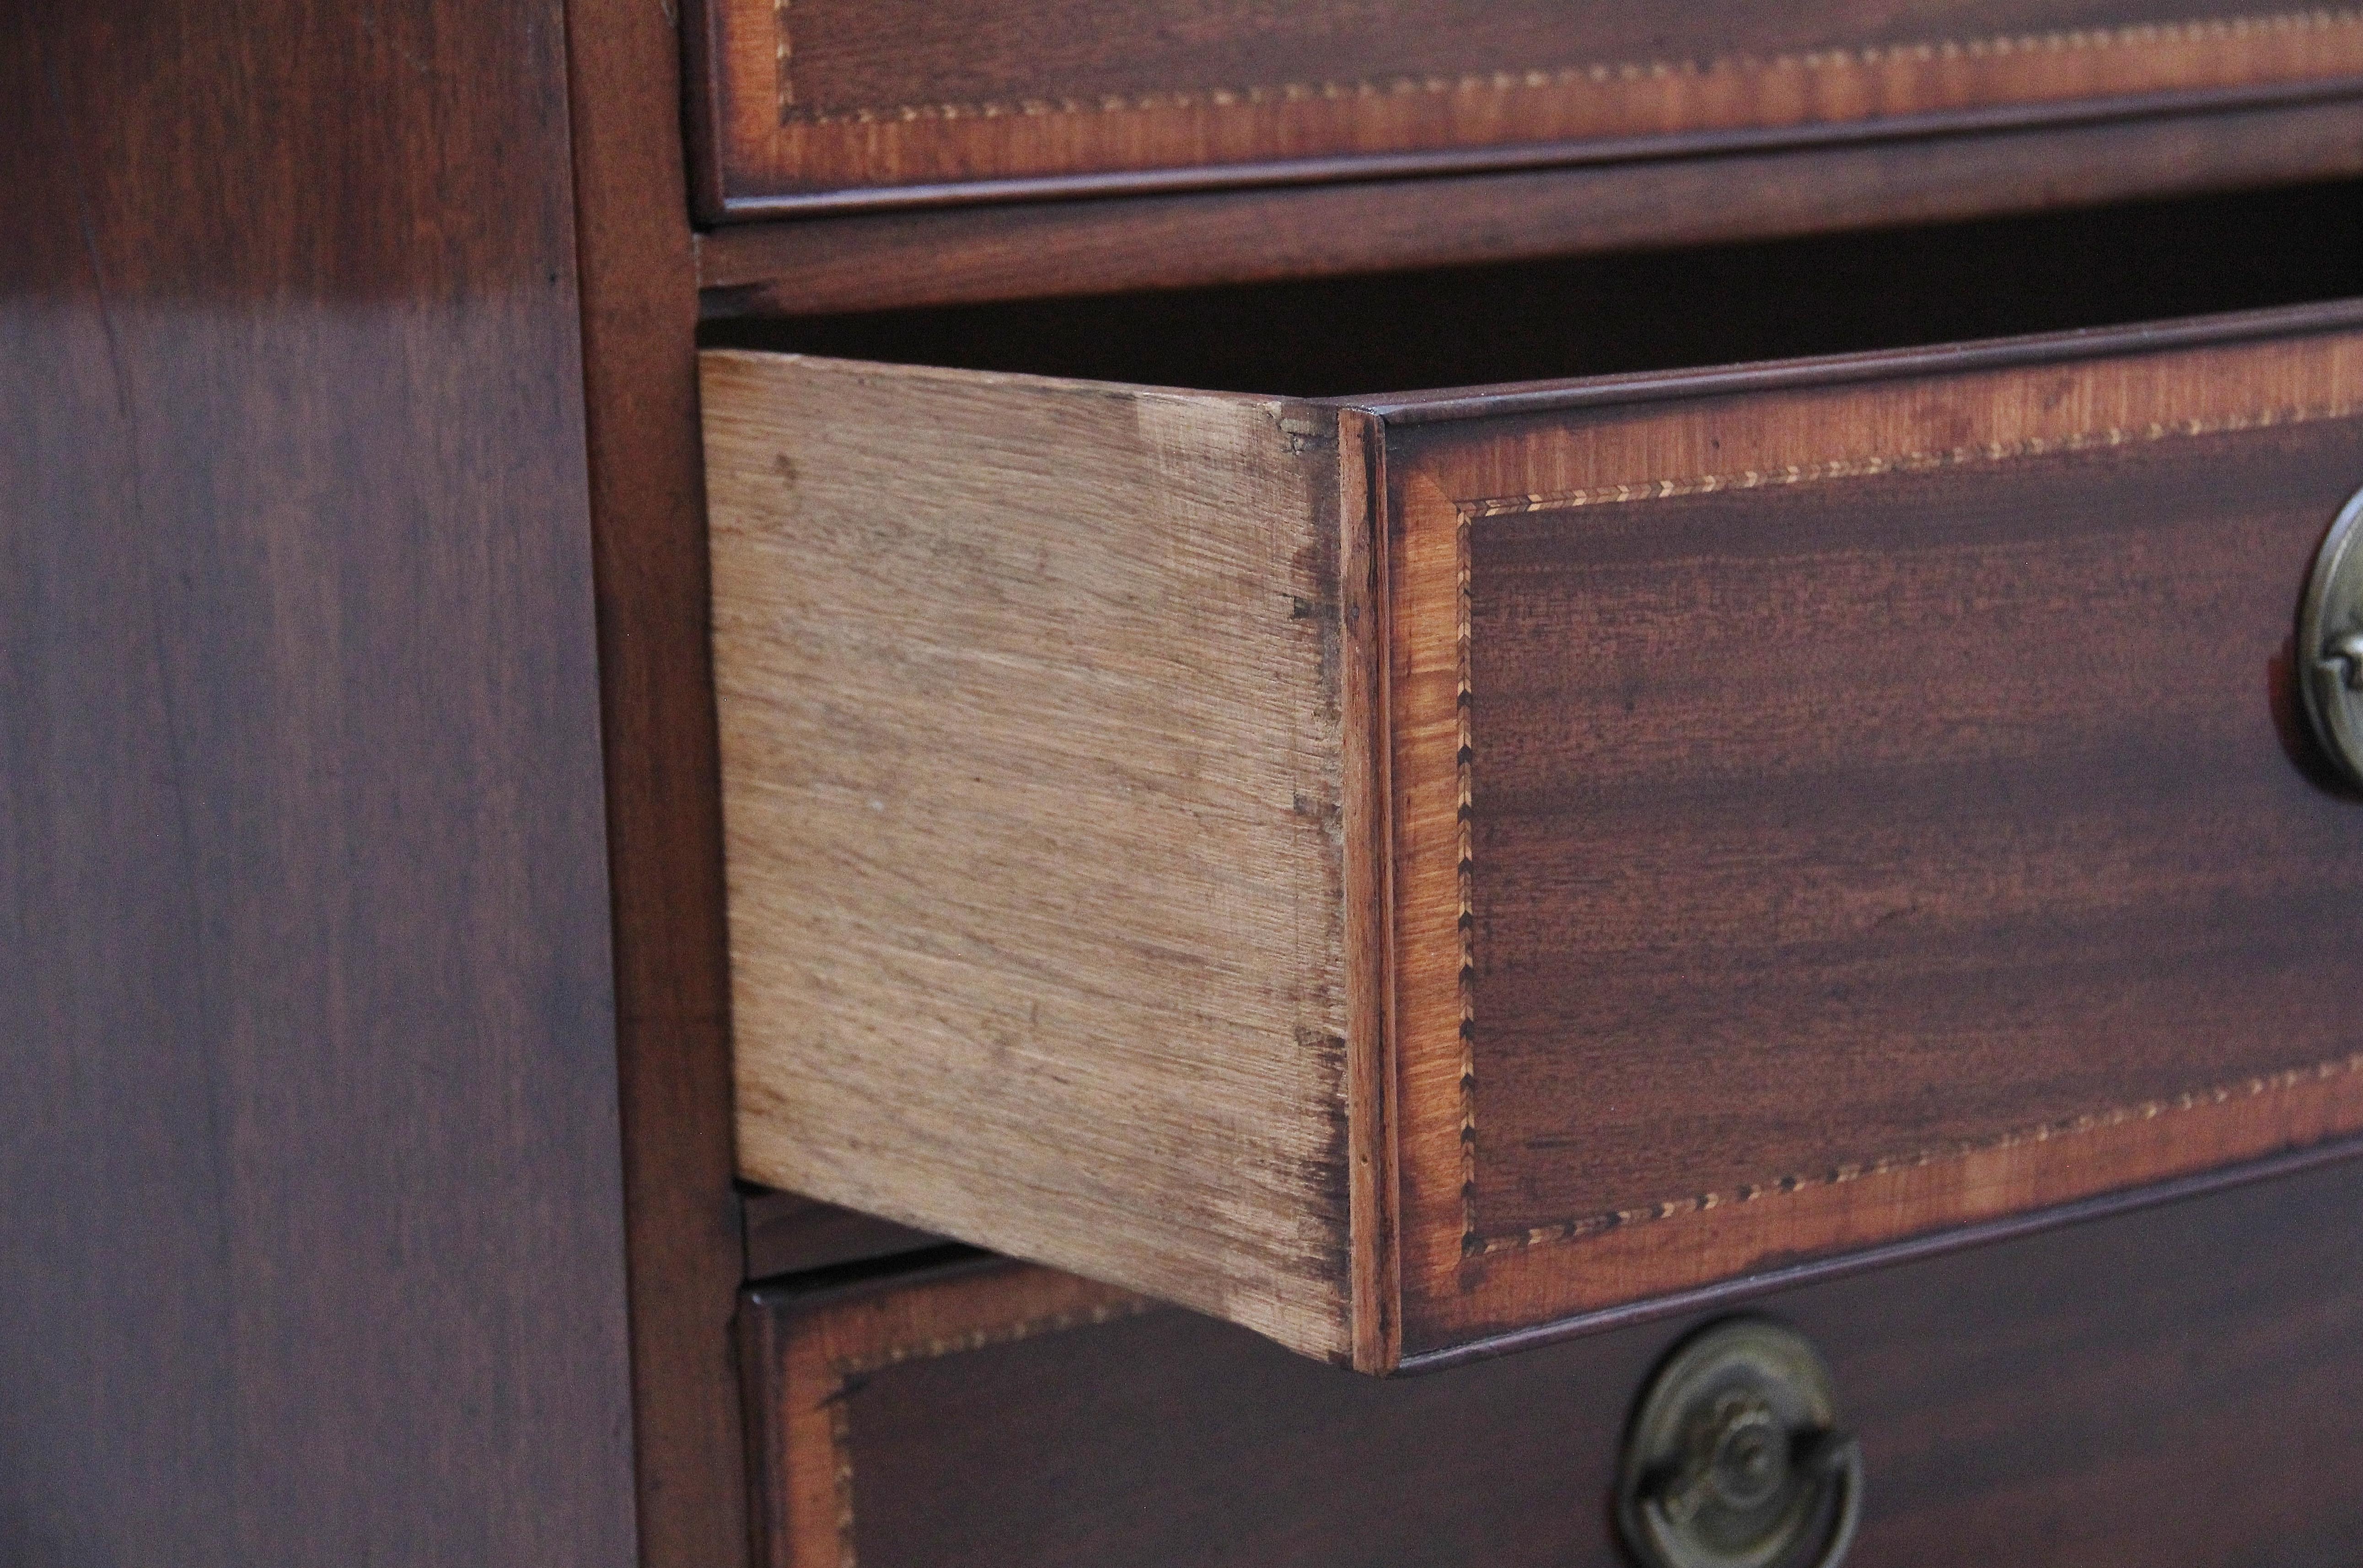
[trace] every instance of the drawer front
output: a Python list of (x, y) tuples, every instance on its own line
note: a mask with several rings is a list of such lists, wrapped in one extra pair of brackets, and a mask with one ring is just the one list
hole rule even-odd
[(2295, 607), (2322, 535), (2363, 479), (2363, 339), (2332, 333), (2068, 361), (1886, 374), (1594, 388), (1552, 407), (1483, 398), (1400, 406), (1383, 430), (1392, 568), (1397, 1008), (1404, 1351), (1412, 1355), (1810, 1258), (2028, 1211), (2261, 1155), (2363, 1128), (2363, 1041), (2353, 1007), (2363, 955), (2363, 806), (2315, 761), (2291, 666)]
[(1863, 133), (1915, 122), (2089, 114), (2077, 106), (2279, 91), (2363, 72), (2363, 25), (2346, 12), (2257, 11), (2224, 3), (2158, 10), (2123, 0), (1980, 0), (1911, 10), (1838, 0), (1771, 7), (1725, 3), (1673, 8), (1636, 0), (1570, 7), (1540, 0), (1448, 0), (1249, 7), (1217, 0), (1000, 0), (987, 7), (946, 7), (893, 0), (709, 0), (692, 33), (707, 217), (834, 202), (978, 196), (1050, 188), (1192, 184), (1629, 155), (1636, 142), (1681, 137), (1698, 151), (1738, 142)]
[[(1667, 1321), (1412, 1379), (1361, 1380), (1294, 1358), (1237, 1329), (1032, 1268), (1000, 1267), (831, 1297), (758, 1293), (742, 1316), (757, 1458), (754, 1492), (767, 1568), (1036, 1568), (1293, 1563), (1308, 1568), (1406, 1568), (1412, 1564), (1622, 1564), (1609, 1522), (1620, 1435), (1649, 1369), (1695, 1320)], [(1830, 1362), (1839, 1423), (1862, 1440), (1865, 1508), (1851, 1568), (2339, 1563), (2363, 1534), (2363, 1437), (2349, 1414), (2363, 1393), (2363, 1240), (2353, 1223), (2363, 1179), (2350, 1165), (1778, 1296), (1761, 1307), (1803, 1330)]]

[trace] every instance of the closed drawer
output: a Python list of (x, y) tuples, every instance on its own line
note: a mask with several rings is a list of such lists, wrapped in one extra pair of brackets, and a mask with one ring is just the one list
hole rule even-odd
[(1364, 399), (1295, 401), (719, 350), (704, 360), (742, 1168), (748, 1176), (1197, 1307), (1309, 1352), (1378, 1371), (1612, 1319), (1639, 1305), (1999, 1226), (2363, 1129), (2353, 996), (2363, 968), (2363, 804), (2330, 781), (2297, 710), (2291, 645), (2298, 595), (2324, 528), (2363, 479), (2363, 307), (2319, 306), (2162, 327), (1778, 365)]
[[(1044, 1271), (1003, 1265), (820, 1293), (770, 1287), (750, 1296), (741, 1318), (756, 1457), (753, 1492), (767, 1568), (1195, 1568), (1626, 1565), (1610, 1520), (1622, 1434), (1652, 1367), (1698, 1320), (1656, 1323), (1421, 1378), (1360, 1380), (1292, 1358), (1236, 1329)], [(2363, 1180), (2352, 1164), (1771, 1297), (1760, 1309), (1803, 1331), (1829, 1363), (1837, 1423), (1860, 1439), (1863, 1510), (1848, 1568), (2208, 1568), (2348, 1563), (2363, 1530), (2363, 1438), (2350, 1414), (2363, 1395), (2363, 1240), (2353, 1224)]]
[(1064, 189), (1096, 192), (1603, 161), (2129, 115), (2186, 105), (2269, 99), (2363, 74), (2363, 24), (2347, 12), (2258, 10), (2221, 1), (2159, 9), (2122, 0), (1978, 0), (1904, 8), (1846, 0), (1769, 6), (1722, 3), (1673, 8), (1639, 0), (1571, 6), (1543, 0), (1438, 0), (1248, 6), (1219, 0), (1006, 0), (964, 8), (888, 0), (708, 0), (691, 31), (693, 117), (704, 164), (698, 182), (708, 217), (824, 206), (960, 199)]

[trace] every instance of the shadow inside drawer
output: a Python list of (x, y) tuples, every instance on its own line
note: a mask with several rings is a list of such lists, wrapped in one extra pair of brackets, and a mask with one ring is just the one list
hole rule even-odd
[(836, 357), (1304, 396), (1592, 375), (1912, 346), (2286, 305), (2363, 293), (2363, 186), (2340, 183), (2011, 218), (1680, 250), (1287, 283), (823, 317), (716, 319), (702, 328), (701, 346), (791, 350)]

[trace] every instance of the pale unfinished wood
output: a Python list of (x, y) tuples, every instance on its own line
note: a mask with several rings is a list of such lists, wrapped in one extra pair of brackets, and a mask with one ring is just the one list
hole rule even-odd
[(1345, 831), (1334, 415), (1286, 402), (717, 351), (704, 357), (741, 1169), (752, 1178), (1148, 1291), (1239, 1321), (1312, 1354), (1348, 1353)]

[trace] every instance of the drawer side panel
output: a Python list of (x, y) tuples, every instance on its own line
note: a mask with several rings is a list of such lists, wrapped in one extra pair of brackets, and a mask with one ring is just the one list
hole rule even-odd
[(1280, 403), (721, 351), (704, 361), (741, 1172), (763, 1182), (1186, 1303), (1323, 1356), (1347, 1353), (1346, 924), (1335, 417)]

